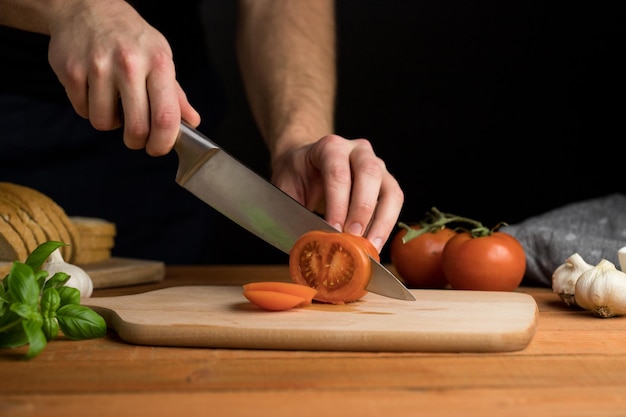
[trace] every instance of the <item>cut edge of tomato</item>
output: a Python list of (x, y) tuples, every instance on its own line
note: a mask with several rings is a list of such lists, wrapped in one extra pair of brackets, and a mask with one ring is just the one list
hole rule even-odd
[(316, 230), (305, 233), (299, 238), (290, 254), (290, 274), (294, 283), (300, 285), (309, 286), (306, 279), (302, 274), (301, 268), (299, 262), (295, 257), (294, 251), (303, 241), (321, 239), (325, 241), (336, 239), (344, 239), (341, 243), (352, 247), (355, 255), (360, 258), (361, 271), (365, 276), (357, 286), (351, 284), (348, 291), (332, 290), (322, 287), (318, 291), (316, 295), (313, 299), (319, 302), (330, 304), (344, 304), (357, 301), (369, 293), (366, 288), (371, 278), (372, 270), (372, 264), (370, 260), (371, 252), (379, 256), (374, 246), (368, 240), (365, 244), (366, 238), (344, 232), (328, 232)]
[(251, 291), (255, 290), (272, 291), (288, 294), (300, 297), (308, 304), (311, 304), (313, 299), (318, 291), (315, 289), (309, 286), (293, 282), (273, 281), (260, 281), (258, 282), (251, 282), (243, 285), (244, 291)]
[(244, 290), (243, 295), (253, 304), (267, 311), (282, 311), (291, 309), (305, 304), (307, 302), (304, 298), (294, 295), (276, 291), (260, 290)]

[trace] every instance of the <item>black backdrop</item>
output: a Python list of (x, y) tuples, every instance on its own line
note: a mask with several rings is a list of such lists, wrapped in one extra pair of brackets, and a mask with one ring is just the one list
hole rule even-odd
[[(569, 202), (623, 191), (624, 157), (619, 153), (624, 136), (624, 18), (617, 5), (577, 2), (565, 5), (528, 1), (438, 1), (338, 0), (339, 82), (336, 125), (339, 135), (369, 138), (403, 188), (406, 200), (400, 220), (417, 222), (431, 206), (476, 219), (490, 226), (502, 221), (513, 224)], [(218, 59), (230, 101), (228, 119), (214, 135), (215, 140), (258, 173), (267, 174), (266, 153), (260, 138), (255, 142), (247, 139), (258, 135), (244, 99), (237, 73), (231, 39), (234, 31), (234, 1), (215, 2), (207, 25), (211, 51)], [(287, 257), (225, 219), (221, 226), (225, 263), (263, 263), (284, 262)], [(383, 252), (383, 261), (388, 261), (387, 247)]]

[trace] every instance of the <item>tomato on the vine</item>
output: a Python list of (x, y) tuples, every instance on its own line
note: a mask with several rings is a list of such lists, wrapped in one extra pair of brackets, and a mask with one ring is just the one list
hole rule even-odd
[(446, 243), (457, 234), (451, 228), (441, 227), (434, 230), (425, 232), (403, 243), (403, 239), (409, 232), (408, 226), (414, 230), (422, 230), (422, 225), (410, 225), (400, 224), (401, 228), (396, 232), (391, 241), (390, 248), (390, 255), (391, 261), (397, 272), (409, 288), (443, 288), (448, 284), (442, 266), (442, 252)]
[(443, 269), (448, 282), (453, 289), (464, 290), (478, 290), (511, 291), (516, 289), (520, 284), (524, 276), (526, 267), (526, 256), (522, 244), (511, 235), (504, 232), (492, 231), (488, 235), (474, 236), (469, 232), (461, 232), (448, 241), (442, 253), (442, 259)]
[(371, 278), (372, 272), (371, 256), (376, 259), (378, 253), (372, 244), (364, 238), (357, 237), (344, 232), (328, 232), (315, 230), (303, 234), (295, 243), (290, 253), (289, 260), (289, 269), (292, 280), (296, 283), (309, 286), (317, 290), (314, 300), (335, 304), (342, 304), (358, 300), (367, 294), (366, 288)]

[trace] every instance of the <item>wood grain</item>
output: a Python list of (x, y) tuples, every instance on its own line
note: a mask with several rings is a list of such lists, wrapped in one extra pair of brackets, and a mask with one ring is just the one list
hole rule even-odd
[[(539, 313), (535, 336), (525, 349), (512, 352), (464, 353), (438, 352), (377, 352), (305, 351), (143, 346), (124, 342), (113, 330), (104, 338), (77, 342), (61, 338), (49, 343), (41, 355), (31, 361), (20, 360), (27, 347), (0, 350), (0, 416), (14, 417), (153, 416), (232, 416), (313, 417), (339, 415), (343, 417), (487, 416), (580, 417), (623, 417), (626, 404), (626, 317), (599, 319), (582, 310), (568, 308), (549, 288), (520, 288), (517, 292), (531, 295), (537, 304)], [(286, 266), (167, 266), (164, 281), (141, 285), (95, 290), (96, 297), (141, 293), (174, 286), (239, 284), (254, 279), (285, 278)]]
[(525, 294), (502, 292), (437, 290), (413, 290), (417, 301), (401, 301), (370, 293), (357, 302), (340, 305), (316, 303), (305, 307), (276, 312), (263, 311), (247, 301), (242, 295), (242, 286), (203, 286), (175, 287), (126, 296), (87, 299), (84, 303), (100, 312), (124, 341), (148, 345), (209, 347), (218, 348), (375, 351), (495, 352), (520, 350), (527, 346), (535, 332), (537, 307), (533, 298)]

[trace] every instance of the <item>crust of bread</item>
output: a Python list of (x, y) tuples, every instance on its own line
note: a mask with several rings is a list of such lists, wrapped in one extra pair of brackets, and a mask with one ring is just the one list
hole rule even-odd
[[(58, 241), (68, 244), (60, 249), (65, 260), (70, 263), (86, 264), (104, 261), (110, 258), (117, 230), (115, 223), (96, 217), (67, 216), (64, 210), (54, 200), (42, 193), (29, 187), (7, 182), (0, 182), (0, 242), (0, 265), (7, 267), (7, 262), (24, 261), (31, 252), (47, 241)], [(9, 262), (7, 273), (10, 268)]]
[(22, 238), (12, 225), (6, 216), (0, 213), (0, 260), (12, 262), (17, 261), (24, 262), (29, 254), (23, 239)]
[(74, 245), (77, 243), (75, 237), (73, 238), (59, 215), (59, 211), (64, 212), (53, 200), (44, 194), (29, 187), (5, 182), (0, 182), (0, 193), (11, 199), (21, 206), (41, 227), (44, 231), (48, 240), (59, 241), (68, 244), (60, 249), (64, 259), (71, 263), (73, 259)]

